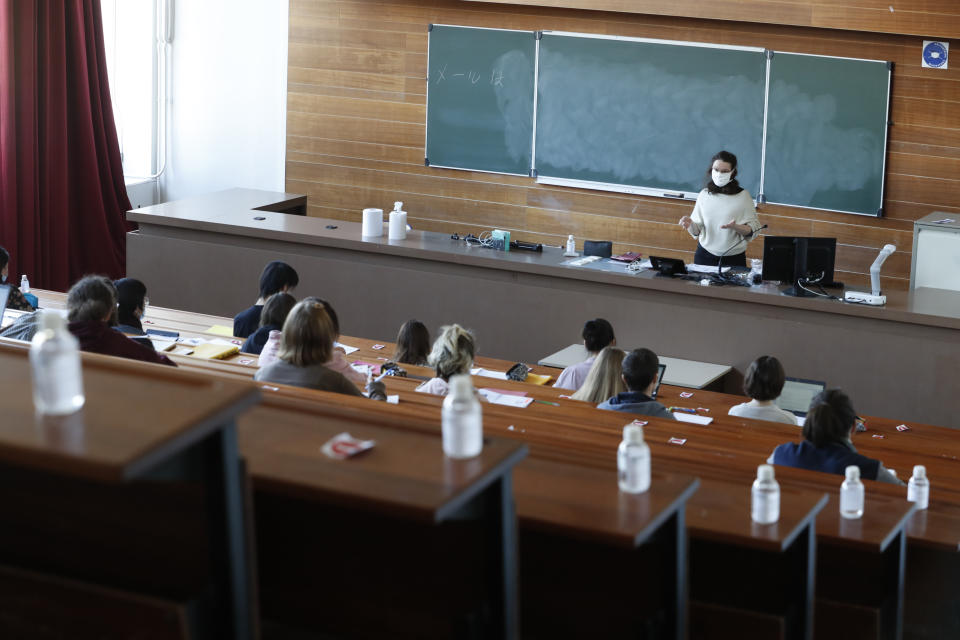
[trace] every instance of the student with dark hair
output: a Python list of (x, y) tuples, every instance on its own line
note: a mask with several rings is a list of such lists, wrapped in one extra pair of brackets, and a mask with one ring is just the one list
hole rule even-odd
[(781, 394), (785, 381), (785, 372), (783, 366), (777, 358), (770, 356), (761, 356), (752, 362), (746, 373), (743, 387), (745, 394), (752, 398), (751, 402), (735, 405), (728, 411), (729, 415), (747, 418), (797, 425), (796, 417), (791, 413), (778, 407), (774, 402)]
[(5, 248), (0, 247), (0, 285), (10, 285), (10, 291), (7, 302), (7, 308), (12, 310), (27, 311), (34, 311), (35, 309), (26, 298), (20, 290), (16, 283), (9, 282), (9, 268), (10, 258), (9, 254)]
[(421, 366), (427, 364), (427, 360), (431, 347), (429, 333), (426, 326), (417, 320), (408, 320), (401, 327), (398, 333), (395, 352), (393, 358), (395, 362), (400, 363)]
[(272, 294), (265, 302), (261, 315), (259, 328), (246, 339), (241, 348), (241, 352), (260, 355), (268, 339), (273, 332), (277, 332), (278, 336), (290, 311), (296, 303), (296, 299), (290, 294), (283, 292)]
[(146, 286), (139, 280), (131, 278), (123, 278), (113, 282), (117, 293), (117, 324), (114, 329), (130, 337), (137, 343), (154, 350), (153, 343), (147, 337), (133, 337), (137, 336), (147, 336), (142, 326), (142, 321), (149, 303)]
[(582, 386), (599, 352), (607, 346), (615, 346), (616, 341), (612, 325), (606, 319), (598, 318), (586, 322), (581, 334), (589, 357), (583, 362), (565, 368), (554, 385), (555, 388), (566, 389), (576, 391)]
[(117, 292), (112, 280), (103, 276), (86, 276), (71, 287), (67, 295), (68, 328), (78, 340), (81, 350), (86, 351), (168, 365), (176, 366), (169, 358), (135, 342), (121, 333), (113, 330), (112, 324), (117, 304)]
[(761, 227), (756, 212), (754, 203), (748, 191), (742, 188), (737, 181), (737, 159), (735, 155), (726, 151), (721, 151), (714, 155), (707, 171), (705, 186), (699, 194), (693, 211), (690, 216), (682, 216), (678, 223), (699, 241), (694, 259), (695, 264), (714, 266), (721, 264), (728, 266), (746, 266), (745, 250), (748, 242)]
[(804, 440), (799, 443), (787, 443), (777, 446), (767, 463), (844, 475), (847, 466), (854, 465), (860, 467), (861, 478), (902, 485), (904, 484), (878, 461), (859, 455), (850, 440), (855, 430), (857, 415), (848, 396), (838, 388), (821, 391), (812, 401), (802, 429)]
[(289, 265), (281, 261), (272, 261), (266, 265), (259, 279), (259, 297), (254, 305), (238, 314), (234, 318), (233, 332), (235, 337), (246, 338), (256, 331), (260, 325), (260, 317), (266, 300), (275, 293), (282, 292), (286, 293), (295, 288), (299, 283), (299, 277), (296, 271)]
[[(321, 300), (314, 298), (306, 298), (294, 306), (283, 325), (281, 342), (277, 360), (258, 370), (253, 379), (258, 381), (280, 383), (357, 396), (362, 395), (356, 386), (342, 375), (326, 366), (332, 357), (336, 332), (333, 320)], [(385, 384), (371, 381), (367, 386), (371, 399), (386, 400)]]
[(597, 408), (602, 409), (626, 412), (668, 419), (675, 419), (671, 413), (660, 403), (651, 397), (656, 387), (659, 370), (659, 359), (653, 351), (644, 348), (634, 350), (627, 354), (623, 361), (622, 370), (622, 377), (627, 390), (618, 394), (599, 404)]

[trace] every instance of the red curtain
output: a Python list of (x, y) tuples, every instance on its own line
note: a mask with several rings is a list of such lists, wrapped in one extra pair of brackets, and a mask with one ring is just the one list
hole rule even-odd
[(125, 272), (125, 212), (131, 207), (125, 189), (117, 136), (108, 86), (99, 0), (0, 0), (0, 242), (11, 254), (10, 282), (18, 283), (21, 274), (27, 274), (32, 285), (62, 291), (86, 273), (96, 273), (120, 278)]

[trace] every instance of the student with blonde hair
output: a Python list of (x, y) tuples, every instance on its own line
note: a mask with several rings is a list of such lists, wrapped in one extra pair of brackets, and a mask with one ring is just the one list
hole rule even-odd
[[(283, 325), (276, 361), (258, 370), (253, 379), (258, 381), (278, 383), (358, 396), (362, 395), (357, 387), (345, 377), (327, 366), (334, 354), (334, 342), (337, 332), (333, 321), (322, 301), (315, 298), (306, 298), (294, 306)], [(382, 382), (370, 382), (367, 387), (371, 399), (386, 400), (385, 387)]]
[(591, 368), (579, 390), (572, 394), (572, 399), (598, 404), (627, 390), (622, 378), (622, 364), (626, 354), (623, 350), (613, 346), (609, 346), (602, 349), (595, 359)]
[(418, 386), (416, 391), (438, 395), (446, 395), (448, 388), (448, 381), (453, 375), (462, 374), (469, 374), (474, 362), (475, 354), (475, 344), (473, 334), (457, 324), (441, 327), (440, 334), (434, 343), (431, 351), (427, 359), (429, 365), (435, 368), (436, 377)]

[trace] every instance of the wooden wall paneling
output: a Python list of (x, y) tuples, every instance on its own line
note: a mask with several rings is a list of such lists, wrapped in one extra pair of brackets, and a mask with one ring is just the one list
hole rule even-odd
[[(884, 267), (884, 287), (907, 288), (913, 220), (936, 210), (960, 214), (960, 65), (945, 71), (920, 68), (920, 37), (851, 30), (808, 28), (805, 22), (761, 24), (745, 5), (779, 16), (781, 23), (799, 15), (813, 17), (820, 8), (812, 2), (756, 0), (725, 3), (730, 20), (706, 20), (702, 2), (670, 3), (669, 15), (644, 15), (508, 4), (465, 3), (453, 0), (372, 2), (363, 0), (291, 0), (288, 84), (287, 189), (310, 195), (309, 214), (356, 221), (365, 205), (391, 209), (393, 200), (403, 200), (415, 228), (448, 232), (476, 232), (502, 227), (527, 240), (561, 244), (567, 235), (615, 239), (615, 249), (692, 258), (695, 242), (676, 226), (676, 220), (693, 207), (691, 203), (537, 184), (528, 178), (430, 168), (422, 166), (425, 131), (427, 24), (439, 23), (519, 29), (547, 29), (767, 47), (784, 51), (893, 60), (895, 64), (884, 219), (766, 204), (758, 210), (769, 235), (822, 235), (838, 237), (838, 278), (853, 284), (869, 282), (867, 270), (880, 246), (895, 243), (899, 251)], [(839, 7), (864, 15), (863, 24), (876, 22), (874, 0), (843, 0)], [(916, 16), (895, 18), (911, 24), (940, 5), (923, 0), (910, 5)], [(698, 7), (698, 19), (681, 17), (688, 5)], [(747, 255), (759, 257), (763, 243), (752, 242)], [(659, 4), (657, 0), (630, 3), (630, 10)], [(848, 23), (838, 17), (835, 28)]]

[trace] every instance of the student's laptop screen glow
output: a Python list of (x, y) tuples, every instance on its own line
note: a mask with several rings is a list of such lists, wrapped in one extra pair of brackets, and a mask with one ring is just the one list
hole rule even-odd
[(825, 382), (787, 378), (781, 394), (775, 403), (778, 407), (791, 412), (798, 416), (805, 416), (813, 398), (825, 388)]
[(653, 398), (656, 399), (660, 389), (662, 383), (666, 368), (666, 364), (660, 363), (658, 366), (659, 369), (658, 374), (657, 383), (652, 395)]

